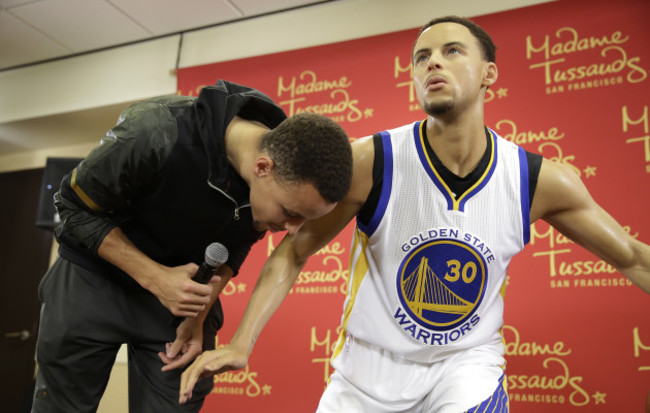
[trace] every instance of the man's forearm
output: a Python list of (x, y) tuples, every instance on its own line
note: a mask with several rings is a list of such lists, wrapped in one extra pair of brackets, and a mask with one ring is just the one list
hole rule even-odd
[(170, 310), (175, 316), (195, 317), (208, 308), (213, 292), (212, 286), (204, 285), (196, 282), (191, 279), (198, 267), (195, 263), (189, 263), (182, 266), (172, 267), (167, 267), (154, 261), (136, 247), (128, 238), (120, 228), (116, 226), (103, 240), (98, 250), (98, 255), (130, 275), (136, 282), (156, 296), (166, 308)]
[(209, 313), (212, 307), (216, 301), (221, 292), (232, 278), (234, 272), (228, 265), (223, 265), (219, 268), (218, 268), (215, 274), (220, 277), (219, 281), (212, 286), (214, 287), (211, 295), (209, 304), (197, 317), (203, 322)]
[(98, 251), (99, 256), (117, 267), (129, 275), (145, 289), (150, 290), (153, 283), (156, 272), (161, 271), (161, 265), (150, 258), (136, 247), (118, 226), (108, 233), (100, 245)]

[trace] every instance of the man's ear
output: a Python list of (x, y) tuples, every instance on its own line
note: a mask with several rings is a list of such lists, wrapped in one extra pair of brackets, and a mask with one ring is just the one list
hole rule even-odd
[(254, 175), (259, 178), (270, 176), (272, 174), (274, 167), (274, 163), (272, 159), (267, 156), (261, 156), (255, 161), (254, 168)]
[(483, 80), (481, 85), (488, 88), (493, 85), (496, 81), (498, 77), (498, 70), (496, 64), (493, 62), (488, 62), (485, 67), (484, 71)]

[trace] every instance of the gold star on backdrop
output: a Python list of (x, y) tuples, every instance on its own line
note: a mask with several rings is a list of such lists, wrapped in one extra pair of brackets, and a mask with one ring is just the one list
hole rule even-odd
[(369, 118), (373, 117), (373, 115), (374, 109), (370, 108), (368, 108), (364, 110), (364, 118)]
[(238, 293), (242, 293), (246, 291), (246, 285), (247, 284), (241, 283), (237, 285), (237, 291)]
[(271, 393), (272, 386), (268, 385), (264, 385), (263, 388), (263, 395), (270, 395)]
[(596, 176), (596, 167), (594, 166), (588, 166), (582, 171), (585, 173), (585, 177), (587, 178), (592, 176)]
[(497, 97), (500, 99), (506, 97), (507, 97), (508, 93), (508, 89), (506, 88), (499, 88), (497, 91)]
[(594, 401), (594, 402), (596, 405), (602, 403), (602, 404), (606, 404), (606, 403), (605, 399), (606, 395), (605, 393), (600, 393), (598, 390), (594, 395), (593, 393)]

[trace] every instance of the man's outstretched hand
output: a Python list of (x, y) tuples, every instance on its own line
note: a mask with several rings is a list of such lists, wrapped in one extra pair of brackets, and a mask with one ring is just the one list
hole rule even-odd
[(179, 396), (179, 403), (183, 404), (191, 398), (193, 389), (197, 381), (200, 379), (232, 370), (237, 370), (246, 366), (248, 361), (248, 353), (232, 345), (228, 345), (221, 348), (205, 352), (198, 357), (186, 370), (181, 376), (181, 380)]

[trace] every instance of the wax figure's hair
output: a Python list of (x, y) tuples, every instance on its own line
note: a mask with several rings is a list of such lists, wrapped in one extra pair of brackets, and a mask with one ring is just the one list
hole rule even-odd
[(456, 16), (446, 16), (433, 19), (423, 26), (416, 39), (416, 43), (422, 33), (427, 29), (434, 25), (442, 23), (456, 23), (465, 26), (479, 42), (481, 46), (483, 58), (489, 62), (496, 63), (496, 47), (488, 33), (482, 28), (475, 23), (467, 19)]

